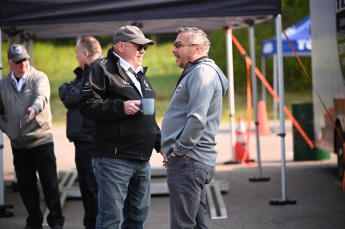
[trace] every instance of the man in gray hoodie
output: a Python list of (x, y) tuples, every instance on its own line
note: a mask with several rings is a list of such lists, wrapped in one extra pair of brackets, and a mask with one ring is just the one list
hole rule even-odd
[(36, 172), (38, 173), (41, 185), (43, 190), (45, 202), (49, 210), (47, 221), (50, 227), (56, 229), (62, 229), (64, 221), (62, 214), (58, 184), (56, 161), (54, 149), (52, 130), (52, 117), (50, 107), (50, 86), (48, 78), (46, 74), (30, 66), (30, 58), (25, 47), (19, 44), (14, 44), (9, 47), (8, 52), (8, 62), (12, 71), (6, 77), (0, 80), (0, 128), (10, 139), (13, 156), (13, 160), (18, 183), (18, 187), (22, 200), (29, 215), (26, 220), (26, 224), (25, 229), (42, 229), (43, 215), (40, 206), (40, 196), (37, 184), (38, 178)]
[(215, 136), (218, 130), (221, 119), (222, 111), (222, 96), (225, 94), (228, 87), (228, 80), (213, 60), (208, 58), (208, 54), (210, 46), (210, 42), (205, 32), (197, 28), (191, 27), (181, 27), (177, 29), (178, 34), (174, 44), (173, 53), (176, 58), (176, 65), (184, 70), (178, 81), (172, 98), (163, 119), (161, 131), (161, 141), (162, 149), (168, 160), (162, 163), (167, 169), (167, 180), (169, 189), (170, 207), (170, 222), (171, 228), (208, 228), (206, 221), (206, 192), (205, 185), (210, 182), (213, 176), (217, 153), (214, 147), (216, 145)]

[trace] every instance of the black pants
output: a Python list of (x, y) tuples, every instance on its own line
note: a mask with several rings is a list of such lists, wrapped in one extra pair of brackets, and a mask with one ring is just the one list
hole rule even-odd
[(97, 182), (94, 175), (91, 161), (93, 149), (93, 143), (84, 141), (75, 141), (75, 161), (78, 174), (79, 188), (80, 188), (81, 196), (84, 208), (84, 217), (83, 221), (84, 225), (87, 229), (95, 228), (97, 213), (98, 215), (98, 187)]
[(47, 222), (50, 227), (57, 225), (63, 225), (65, 219), (63, 216), (60, 201), (60, 195), (58, 185), (56, 162), (54, 151), (54, 145), (52, 142), (29, 149), (22, 149), (12, 148), (15, 171), (17, 178), (19, 191), (23, 202), (27, 210), (29, 215), (26, 220), (26, 224), (32, 226), (41, 226), (43, 222), (43, 214), (40, 208), (40, 196), (37, 181), (38, 180), (36, 172), (38, 172), (39, 177), (43, 192), (46, 205), (50, 212), (47, 218)]

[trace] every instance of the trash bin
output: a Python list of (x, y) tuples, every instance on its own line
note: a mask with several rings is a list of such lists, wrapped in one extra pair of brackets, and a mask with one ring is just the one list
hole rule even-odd
[[(298, 130), (293, 125), (293, 148), (294, 154), (293, 161), (301, 161), (322, 160), (329, 159), (330, 157), (329, 153), (322, 151), (316, 149), (315, 147), (311, 149)], [(314, 125), (313, 104), (308, 102), (309, 103), (298, 103), (292, 104), (292, 113), (296, 120), (309, 138), (313, 143), (315, 139), (314, 136)]]

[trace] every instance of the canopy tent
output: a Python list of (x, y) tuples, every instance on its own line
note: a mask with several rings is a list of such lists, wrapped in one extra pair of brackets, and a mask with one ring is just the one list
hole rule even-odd
[[(229, 100), (232, 152), (234, 147), (235, 128), (234, 113), (233, 69), (232, 58), (232, 29), (247, 27), (252, 28), (256, 24), (272, 18), (276, 19), (276, 31), (280, 31), (281, 23), (281, 0), (218, 0), (214, 1), (204, 0), (123, 0), (114, 1), (108, 0), (93, 1), (83, 0), (68, 0), (64, 1), (56, 0), (3, 0), (0, 4), (0, 19), (1, 35), (5, 38), (17, 36), (30, 40), (34, 38), (48, 38), (71, 37), (90, 35), (96, 36), (113, 34), (116, 28), (126, 24), (134, 24), (141, 28), (144, 33), (151, 34), (174, 32), (178, 26), (195, 26), (206, 31), (225, 29), (227, 37), (226, 43), (228, 67), (227, 72), (229, 79)], [(281, 59), (281, 35), (277, 33), (278, 55)], [(282, 110), (281, 118), (281, 132), (285, 133), (284, 115)], [(282, 137), (282, 154), (285, 154), (284, 140)], [(282, 158), (283, 172), (285, 169), (285, 155)], [(3, 199), (1, 195), (2, 189), (0, 184), (0, 205)], [(281, 111), (284, 105), (283, 93), (281, 94), (282, 104)], [(286, 199), (283, 187), (282, 200)], [(0, 160), (2, 160), (2, 151), (0, 147)], [(277, 65), (282, 69), (282, 61)], [(283, 77), (282, 71), (279, 71), (279, 76)], [(2, 147), (2, 138), (0, 143)]]
[(28, 34), (37, 37), (53, 38), (82, 36), (91, 34), (95, 36), (100, 35), (112, 34), (115, 29), (125, 24), (130, 24), (135, 23), (142, 26), (143, 33), (159, 33), (174, 32), (178, 26), (197, 26), (202, 29), (207, 30), (221, 29), (229, 27), (236, 28), (247, 26), (249, 22), (259, 23), (272, 17), (280, 13), (280, 0), (268, 0), (263, 2), (256, 0), (219, 0), (215, 1), (201, 0), (197, 1), (191, 0), (125, 0), (116, 1), (106, 0), (96, 1), (74, 0), (69, 1), (49, 0), (40, 1), (28, 0), (20, 0), (6, 1), (0, 2), (0, 26), (5, 31), (13, 32), (18, 32), (24, 35)]
[[(300, 21), (296, 24), (286, 29), (285, 32), (293, 46), (299, 56), (310, 56), (312, 47), (311, 40), (311, 23), (310, 16), (306, 16)], [(271, 57), (277, 54), (276, 37), (262, 41), (262, 46), (261, 55), (264, 57)], [(282, 35), (283, 56), (292, 56), (294, 55), (293, 51), (284, 35)]]
[[(286, 29), (285, 32), (294, 48), (294, 49), (299, 56), (311, 56), (312, 45), (311, 28), (311, 21), (310, 16), (306, 16), (296, 24)], [(276, 62), (277, 54), (277, 46), (276, 37), (267, 39), (262, 42), (261, 51), (261, 64), (261, 68), (264, 75), (266, 75), (266, 58), (273, 57), (273, 87), (276, 92), (278, 87), (277, 82), (277, 60)], [(294, 52), (285, 36), (282, 33), (282, 49), (284, 57), (290, 57), (294, 56)], [(277, 101), (273, 99), (273, 111), (274, 119), (278, 118), (277, 117)], [(262, 100), (266, 101), (266, 90), (262, 86)]]

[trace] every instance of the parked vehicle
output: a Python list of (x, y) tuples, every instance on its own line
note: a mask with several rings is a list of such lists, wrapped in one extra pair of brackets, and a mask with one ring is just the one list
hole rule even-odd
[(319, 150), (326, 151), (337, 154), (338, 172), (338, 176), (341, 181), (344, 175), (345, 115), (345, 2), (342, 0), (334, 0), (330, 1), (320, 0), (310, 1), (310, 7), (312, 43), (312, 69), (313, 97), (314, 123), (315, 147)]

